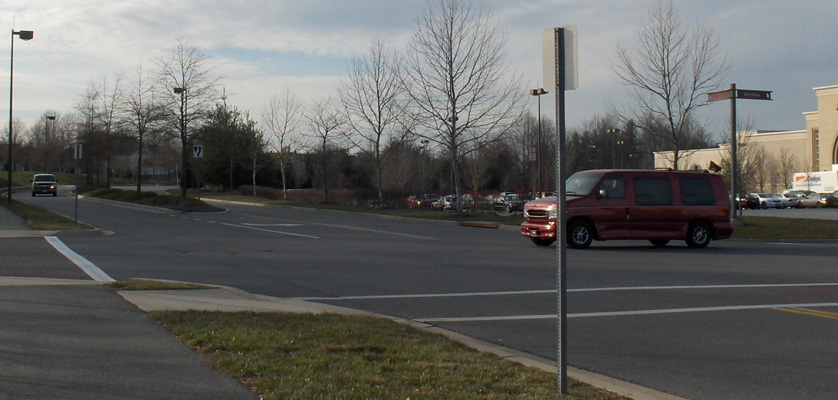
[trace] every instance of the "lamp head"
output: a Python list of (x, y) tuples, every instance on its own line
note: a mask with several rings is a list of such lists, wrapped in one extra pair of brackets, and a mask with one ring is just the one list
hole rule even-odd
[(29, 40), (33, 39), (34, 35), (34, 31), (28, 30), (20, 30), (22, 31), (14, 32), (23, 40)]

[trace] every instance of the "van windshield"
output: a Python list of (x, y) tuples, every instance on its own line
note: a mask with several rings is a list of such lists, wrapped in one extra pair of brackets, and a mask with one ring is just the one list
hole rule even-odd
[(603, 174), (602, 172), (584, 171), (582, 172), (577, 172), (567, 179), (566, 184), (566, 195), (575, 196), (586, 196), (591, 192), (599, 181)]

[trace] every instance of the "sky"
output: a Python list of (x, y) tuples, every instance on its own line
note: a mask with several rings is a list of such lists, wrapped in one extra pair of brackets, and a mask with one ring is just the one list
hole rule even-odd
[[(139, 66), (150, 72), (156, 68), (155, 61), (170, 54), (179, 37), (209, 57), (230, 104), (248, 112), (257, 120), (271, 98), (289, 89), (306, 104), (333, 95), (352, 58), (366, 53), (375, 35), (386, 38), (391, 45), (403, 51), (411, 37), (424, 2), (419, 0), (191, 0), (0, 0), (0, 26), (7, 27), (0, 51), (0, 76), (9, 77), (10, 30), (34, 30), (33, 41), (14, 40), (14, 117), (30, 126), (48, 111), (70, 114), (91, 82), (98, 83), (122, 73), (128, 82)], [(683, 24), (690, 27), (700, 22), (712, 26), (731, 67), (721, 91), (734, 82), (739, 89), (773, 90), (773, 101), (737, 101), (738, 116), (749, 119), (757, 130), (805, 130), (804, 112), (817, 110), (813, 88), (838, 85), (838, 50), (835, 27), (838, 20), (838, 0), (804, 0), (793, 2), (774, 0), (673, 0)], [(572, 129), (608, 112), (608, 105), (627, 101), (625, 88), (617, 81), (611, 65), (619, 41), (631, 45), (638, 25), (654, 0), (485, 0), (508, 39), (507, 63), (512, 71), (524, 79), (524, 93), (541, 85), (541, 30), (573, 25), (578, 27), (579, 87), (566, 93), (567, 128)], [(729, 102), (719, 102), (703, 107), (701, 117), (719, 137), (729, 130)], [(553, 119), (554, 97), (542, 96), (542, 114)], [(1, 101), (0, 112), (7, 124), (9, 101)], [(9, 79), (0, 79), (0, 93), (9, 93)], [(537, 100), (528, 96), (528, 105), (535, 115)]]

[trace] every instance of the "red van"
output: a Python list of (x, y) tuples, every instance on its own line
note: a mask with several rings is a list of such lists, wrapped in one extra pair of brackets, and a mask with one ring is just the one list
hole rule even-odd
[[(656, 246), (664, 246), (671, 240), (685, 240), (688, 246), (698, 248), (706, 247), (710, 241), (729, 238), (733, 231), (730, 221), (730, 199), (722, 176), (710, 173), (637, 170), (591, 170), (575, 173), (566, 181), (567, 244), (571, 247), (581, 249), (589, 247), (593, 240), (620, 240), (631, 239), (648, 240)], [(524, 207), (525, 222), (521, 226), (521, 233), (540, 246), (548, 246), (556, 241), (557, 198), (553, 196), (529, 202)]]

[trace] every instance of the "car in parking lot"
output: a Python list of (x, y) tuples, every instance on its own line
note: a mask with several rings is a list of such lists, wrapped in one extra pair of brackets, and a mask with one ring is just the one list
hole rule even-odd
[(820, 207), (829, 208), (838, 208), (838, 197), (834, 194), (821, 194), (819, 204)]
[(751, 193), (751, 198), (754, 202), (753, 206), (751, 206), (751, 202), (749, 199), (749, 208), (760, 208), (764, 209), (771, 208), (775, 208), (779, 209), (784, 208), (783, 201), (768, 194), (764, 193)]
[(820, 200), (821, 198), (819, 194), (812, 192), (807, 194), (801, 193), (788, 193), (785, 195), (794, 198), (795, 203), (794, 208), (815, 208), (820, 206)]
[(797, 201), (795, 200), (797, 199), (792, 196), (787, 195), (783, 194), (773, 194), (772, 197), (773, 197), (780, 200), (783, 204), (783, 208), (793, 208), (797, 206)]
[(53, 196), (57, 196), (57, 180), (53, 174), (37, 174), (33, 176), (31, 181), (32, 185), (31, 190), (32, 196), (35, 196), (39, 194), (50, 194)]

